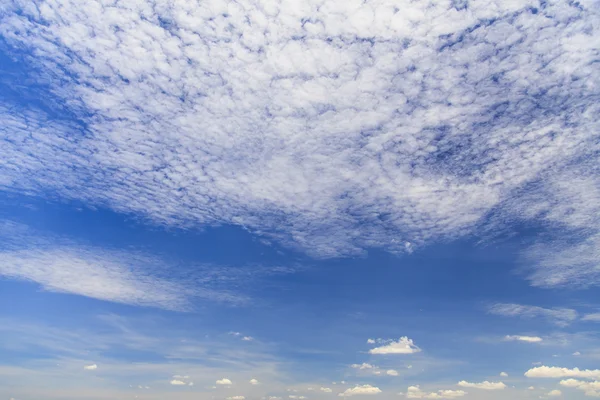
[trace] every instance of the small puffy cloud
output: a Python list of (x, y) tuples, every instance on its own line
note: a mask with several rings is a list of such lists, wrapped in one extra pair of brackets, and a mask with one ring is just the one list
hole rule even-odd
[(408, 387), (407, 392), (405, 396), (409, 399), (453, 399), (465, 396), (467, 392), (460, 390), (440, 390), (436, 392), (423, 392), (418, 385)]
[(194, 382), (190, 382), (189, 381), (188, 386), (194, 386)]
[(367, 363), (364, 363), (360, 364), (352, 364), (351, 367), (353, 368), (362, 370), (367, 369), (371, 369), (378, 368), (375, 366)]
[(249, 336), (245, 336), (241, 339), (244, 341), (252, 341), (254, 340), (253, 337)]
[(238, 396), (240, 395), (236, 396), (227, 397), (227, 400), (245, 400), (245, 396)]
[(567, 368), (555, 367), (541, 366), (530, 369), (526, 371), (524, 375), (531, 378), (573, 378), (596, 379), (600, 379), (600, 370), (588, 370), (590, 369), (582, 370), (575, 368), (571, 369)]
[(230, 335), (235, 336), (239, 336), (242, 334), (239, 332), (232, 331), (228, 333)]
[(543, 341), (543, 339), (539, 337), (535, 336), (531, 336), (513, 335), (506, 335), (504, 338), (505, 341), (518, 341), (532, 343), (538, 343), (542, 341)]
[(376, 340), (374, 339), (368, 339), (367, 342), (369, 344), (375, 344), (376, 342)]
[(248, 382), (253, 385), (258, 385), (259, 383), (259, 381), (258, 380), (253, 378), (254, 379), (252, 379)]
[(402, 337), (397, 341), (389, 341), (389, 343), (383, 346), (377, 347), (370, 350), (369, 351), (370, 354), (411, 354), (420, 352), (422, 350), (414, 344), (413, 340), (406, 337)]
[(327, 393), (331, 393), (332, 391), (332, 389), (330, 388), (322, 387), (319, 389), (323, 392)]
[(226, 378), (223, 378), (216, 381), (217, 386), (218, 385), (232, 385), (232, 381), (230, 379)]
[(375, 387), (367, 384), (360, 386), (360, 385), (353, 387), (355, 388), (350, 388), (343, 392), (338, 395), (342, 397), (360, 395), (373, 395), (378, 394), (382, 392), (378, 387)]
[(547, 396), (552, 397), (557, 397), (562, 395), (562, 392), (559, 390), (555, 390), (557, 389), (553, 390), (548, 393), (547, 392)]
[(535, 387), (534, 386), (530, 386), (529, 385), (528, 390), (535, 390)]
[(185, 385), (187, 384), (183, 381), (178, 379), (174, 379), (169, 382), (171, 383), (169, 384), (178, 386), (181, 385)]
[(508, 374), (505, 372), (501, 372), (499, 375), (502, 377), (508, 377)]
[(306, 399), (306, 397), (301, 395), (300, 396), (296, 395), (289, 395), (288, 398), (292, 399), (296, 399), (301, 400)]
[(399, 375), (398, 371), (391, 369), (386, 371), (386, 374), (390, 376), (397, 376)]
[(582, 354), (578, 351), (575, 352), (571, 354), (574, 356), (579, 356)]
[(458, 382), (458, 386), (470, 388), (473, 388), (485, 390), (502, 390), (506, 388), (506, 385), (502, 382), (492, 382), (486, 381), (479, 383), (474, 383), (468, 382), (463, 380), (463, 381)]
[(87, 365), (83, 367), (85, 371), (86, 370), (96, 370), (98, 368), (96, 364), (91, 364), (93, 365)]

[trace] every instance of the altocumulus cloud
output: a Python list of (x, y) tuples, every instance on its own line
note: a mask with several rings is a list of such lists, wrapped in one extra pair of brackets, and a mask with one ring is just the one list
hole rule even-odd
[(13, 84), (38, 80), (45, 89), (22, 85), (50, 104), (59, 104), (65, 116), (9, 100), (0, 103), (0, 135), (7, 139), (0, 148), (0, 185), (7, 190), (79, 200), (142, 216), (154, 223), (181, 226), (227, 223), (238, 224), (321, 257), (364, 253), (366, 247), (378, 247), (402, 253), (431, 240), (456, 238), (508, 220), (535, 220), (555, 229), (556, 241), (538, 243), (523, 254), (536, 267), (528, 277), (534, 285), (600, 284), (596, 250), (600, 242), (599, 127), (599, 80), (595, 40), (600, 10), (592, 2), (468, 1), (468, 7), (454, 7), (444, 3), (370, 1), (351, 6), (346, 1), (283, 1), (259, 7), (251, 1), (145, 2), (105, 4), (101, 1), (42, 1), (34, 8), (25, 0), (7, 1), (0, 16), (0, 33), (8, 55), (28, 63)]

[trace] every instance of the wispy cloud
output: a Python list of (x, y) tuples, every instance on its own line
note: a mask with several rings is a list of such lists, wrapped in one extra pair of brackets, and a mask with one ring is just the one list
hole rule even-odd
[[(152, 254), (131, 249), (125, 250), (92, 246), (62, 237), (49, 236), (35, 231), (24, 225), (8, 221), (0, 221), (2, 245), (0, 249), (0, 276), (34, 282), (47, 291), (79, 295), (97, 299), (139, 306), (149, 306), (172, 310), (186, 311), (192, 309), (194, 300), (207, 300), (227, 303), (242, 304), (248, 301), (248, 297), (242, 293), (245, 285), (269, 275), (291, 273), (295, 268), (269, 267), (258, 265), (247, 268), (207, 265), (184, 266), (176, 261), (168, 261)], [(253, 337), (245, 336), (241, 340), (252, 341)]]
[(466, 396), (467, 392), (460, 390), (440, 390), (436, 392), (426, 392), (422, 391), (419, 385), (417, 385), (408, 387), (406, 392), (405, 397), (409, 399), (452, 399), (461, 397)]
[(535, 306), (515, 304), (505, 303), (498, 303), (488, 307), (488, 312), (492, 314), (510, 317), (517, 317), (530, 319), (539, 317), (544, 318), (557, 325), (562, 326), (568, 325), (578, 318), (578, 314), (576, 310), (565, 308), (546, 308)]
[(468, 382), (463, 380), (458, 382), (457, 385), (462, 387), (469, 388), (474, 388), (484, 390), (502, 390), (506, 388), (506, 385), (502, 382), (492, 382), (486, 381), (478, 383), (474, 383)]
[[(27, 54), (28, 68), (14, 80), (44, 82), (44, 89), (26, 87), (65, 111), (62, 117), (17, 101), (0, 105), (1, 135), (6, 139), (0, 147), (0, 183), (7, 190), (74, 199), (145, 217), (153, 223), (182, 226), (232, 223), (322, 257), (364, 253), (366, 247), (380, 247), (393, 252), (405, 252), (433, 240), (454, 238), (477, 232), (496, 221), (542, 221), (557, 236), (573, 236), (572, 228), (583, 228), (584, 241), (547, 257), (532, 249), (532, 261), (546, 267), (533, 275), (533, 284), (552, 286), (593, 274), (598, 225), (598, 196), (571, 203), (586, 188), (598, 187), (596, 174), (579, 175), (574, 169), (577, 159), (598, 164), (598, 87), (590, 82), (600, 81), (593, 30), (597, 16), (594, 5), (583, 3), (494, 2), (492, 7), (476, 1), (462, 7), (404, 2), (399, 13), (386, 2), (365, 2), (352, 7), (343, 5), (266, 8), (245, 1), (227, 11), (201, 3), (174, 3), (156, 8), (140, 3), (139, 9), (120, 3), (108, 7), (102, 2), (42, 2), (44, 13), (20, 0), (8, 1), (0, 18), (0, 31), (9, 54)], [(579, 180), (563, 179), (574, 174)]]
[(531, 343), (538, 343), (543, 341), (543, 339), (539, 337), (535, 336), (512, 335), (511, 335), (506, 335), (504, 338), (505, 341), (519, 341)]

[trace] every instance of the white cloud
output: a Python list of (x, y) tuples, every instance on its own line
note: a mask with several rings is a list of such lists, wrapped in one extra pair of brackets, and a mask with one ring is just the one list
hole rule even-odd
[(327, 393), (331, 393), (332, 391), (332, 389), (330, 388), (322, 387), (319, 389), (323, 392)]
[(371, 369), (378, 368), (375, 366), (367, 363), (364, 363), (360, 364), (352, 364), (351, 367), (357, 369), (363, 370), (367, 369)]
[(420, 352), (422, 350), (414, 344), (413, 340), (406, 337), (402, 337), (397, 341), (389, 341), (389, 343), (383, 346), (377, 347), (370, 350), (369, 351), (370, 354), (411, 354)]
[(573, 369), (557, 367), (540, 366), (530, 369), (524, 373), (526, 377), (535, 378), (573, 378), (596, 379), (600, 379), (600, 370), (588, 370), (590, 369), (581, 370), (578, 368), (573, 368)]
[(531, 336), (513, 335), (506, 335), (504, 338), (505, 341), (520, 341), (532, 343), (538, 343), (543, 341), (543, 339), (539, 337), (535, 336)]
[(244, 341), (251, 341), (254, 339), (250, 336), (245, 336), (241, 339)]
[(588, 314), (584, 315), (581, 319), (583, 321), (596, 322), (600, 322), (600, 313), (591, 313), (593, 314)]
[(259, 383), (259, 381), (258, 380), (253, 378), (254, 379), (252, 379), (248, 382), (253, 385), (258, 385)]
[(184, 381), (176, 379), (174, 379), (169, 382), (171, 383), (169, 384), (178, 386), (185, 385), (187, 384)]
[(486, 381), (479, 383), (471, 383), (463, 380), (463, 381), (458, 382), (458, 386), (469, 388), (473, 388), (485, 390), (502, 390), (506, 388), (506, 385), (502, 382), (492, 382)]
[(578, 351), (575, 352), (571, 354), (574, 356), (579, 356), (582, 354)]
[(356, 386), (352, 388), (349, 388), (342, 393), (337, 396), (349, 397), (347, 396), (364, 395), (372, 395), (381, 393), (382, 391), (377, 387), (372, 386), (367, 384), (360, 386)]
[(509, 375), (505, 372), (501, 372), (499, 375), (502, 377), (508, 377)]
[(529, 385), (528, 390), (535, 390), (535, 387), (534, 386), (530, 386)]
[[(0, 276), (38, 283), (46, 291), (79, 295), (102, 300), (140, 306), (149, 306), (172, 310), (185, 311), (191, 309), (190, 300), (196, 297), (211, 300), (238, 303), (246, 301), (244, 296), (235, 294), (223, 287), (216, 291), (214, 282), (223, 278), (221, 268), (214, 267), (209, 275), (202, 266), (198, 266), (197, 275), (187, 275), (184, 280), (169, 263), (159, 257), (129, 249), (127, 251), (81, 244), (63, 237), (56, 237), (44, 235), (24, 225), (0, 221), (0, 227), (10, 228), (6, 231), (0, 229), (0, 238), (4, 244), (0, 252)], [(238, 280), (237, 276), (227, 276), (232, 281)]]
[(368, 339), (367, 342), (369, 344), (374, 344), (377, 342), (373, 339)]
[(108, 301), (130, 304), (182, 310), (187, 306), (187, 293), (192, 294), (191, 290), (180, 285), (154, 276), (150, 273), (158, 261), (143, 256), (123, 252), (102, 250), (97, 248), (68, 246), (53, 248), (32, 248), (0, 252), (0, 274), (11, 278), (37, 282), (47, 291), (75, 294)]
[(242, 334), (239, 332), (231, 331), (227, 334), (234, 336), (239, 336)]
[(95, 370), (97, 369), (97, 365), (95, 364), (90, 364), (92, 365), (88, 365), (84, 366), (84, 369), (87, 370)]
[(405, 396), (410, 399), (453, 399), (465, 396), (467, 392), (460, 390), (440, 390), (436, 392), (423, 392), (418, 385), (408, 387), (407, 392)]
[(534, 306), (502, 303), (498, 303), (489, 307), (488, 310), (491, 314), (513, 317), (519, 317), (529, 319), (539, 317), (544, 318), (560, 326), (565, 326), (577, 319), (578, 314), (575, 310), (566, 308), (551, 308), (551, 309)]
[(235, 396), (227, 397), (227, 400), (245, 400), (245, 396), (242, 396), (239, 395)]
[(226, 378), (224, 378), (217, 380), (215, 383), (218, 385), (232, 385), (232, 381), (230, 379)]
[(583, 391), (586, 396), (593, 397), (600, 397), (600, 381), (583, 381), (570, 378), (565, 380), (562, 380), (558, 383), (562, 386), (566, 387), (573, 388)]
[[(597, 174), (573, 174), (574, 159), (597, 163), (597, 88), (589, 82), (599, 82), (593, 33), (587, 29), (597, 21), (593, 4), (550, 2), (540, 9), (535, 2), (470, 2), (466, 12), (441, 1), (425, 7), (419, 2), (407, 2), (398, 13), (390, 2), (329, 3), (321, 7), (312, 1), (297, 7), (257, 7), (248, 0), (231, 7), (206, 3), (173, 2), (157, 9), (140, 0), (134, 8), (122, 2), (108, 8), (101, 2), (44, 2), (43, 12), (19, 0), (9, 3), (0, 19), (0, 30), (9, 58), (28, 51), (33, 65), (14, 77), (14, 87), (34, 91), (35, 85), (21, 82), (43, 82), (53, 97), (48, 101), (78, 116), (78, 123), (65, 121), (36, 109), (17, 109), (18, 104), (1, 104), (1, 136), (23, 140), (6, 140), (0, 150), (2, 187), (102, 205), (124, 213), (141, 216), (157, 224), (184, 226), (230, 223), (269, 235), (284, 243), (324, 257), (360, 253), (373, 245), (398, 253), (434, 240), (487, 232), (482, 228), (505, 221), (534, 220), (587, 233), (598, 229)], [(596, 253), (592, 244), (559, 252), (547, 275), (534, 277), (533, 283), (560, 284), (594, 274), (589, 266)], [(579, 179), (553, 179), (555, 175), (571, 173)], [(553, 229), (556, 235), (569, 235), (568, 229)], [(535, 259), (541, 265), (553, 257)]]
[(557, 397), (562, 395), (562, 392), (559, 390), (555, 390), (557, 389), (553, 390), (548, 393), (547, 392), (547, 396), (553, 397)]
[(386, 374), (392, 376), (397, 376), (399, 375), (398, 371), (391, 369), (390, 369), (386, 371)]

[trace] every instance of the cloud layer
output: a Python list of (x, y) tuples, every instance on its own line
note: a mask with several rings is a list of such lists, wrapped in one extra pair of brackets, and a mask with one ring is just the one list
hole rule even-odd
[(28, 1), (10, 0), (0, 13), (0, 30), (6, 54), (24, 65), (5, 86), (18, 93), (22, 82), (35, 82), (36, 105), (22, 103), (20, 94), (1, 105), (0, 184), (4, 189), (77, 200), (143, 216), (154, 223), (184, 226), (232, 223), (322, 257), (359, 254), (371, 246), (402, 253), (431, 240), (455, 238), (507, 220), (535, 221), (568, 235), (577, 230), (580, 239), (549, 248), (544, 241), (526, 254), (543, 268), (529, 276), (539, 286), (563, 285), (599, 275), (590, 267), (597, 258), (600, 200), (597, 174), (577, 171), (575, 164), (598, 165), (599, 102), (596, 27), (600, 19), (594, 2), (487, 1), (416, 3), (321, 1), (226, 2), (165, 1), (105, 4), (100, 1), (47, 0), (32, 8)]

